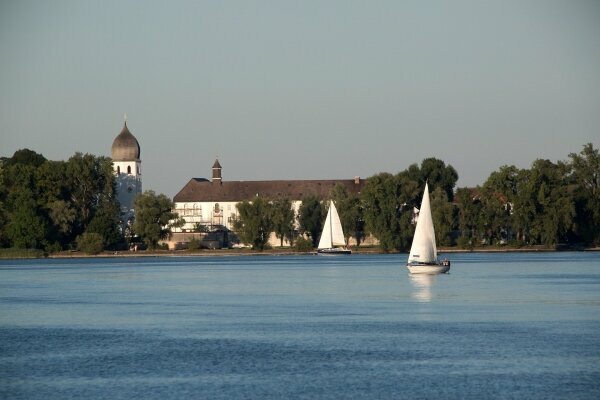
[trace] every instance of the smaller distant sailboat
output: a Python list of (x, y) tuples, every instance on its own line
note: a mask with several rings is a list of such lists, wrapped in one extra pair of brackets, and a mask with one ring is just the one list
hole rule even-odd
[(447, 273), (450, 268), (450, 262), (446, 259), (441, 262), (438, 261), (434, 227), (431, 212), (428, 187), (426, 183), (418, 219), (408, 260), (407, 267), (411, 274), (436, 274)]
[(340, 219), (336, 208), (332, 200), (330, 203), (323, 229), (318, 246), (317, 254), (322, 255), (344, 255), (351, 254), (351, 250), (347, 248)]

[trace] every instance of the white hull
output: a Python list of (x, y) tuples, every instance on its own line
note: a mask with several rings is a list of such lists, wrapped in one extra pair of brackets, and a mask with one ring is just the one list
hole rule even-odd
[(407, 268), (411, 274), (430, 274), (428, 275), (447, 273), (450, 269), (450, 265), (445, 265), (441, 264), (407, 264)]

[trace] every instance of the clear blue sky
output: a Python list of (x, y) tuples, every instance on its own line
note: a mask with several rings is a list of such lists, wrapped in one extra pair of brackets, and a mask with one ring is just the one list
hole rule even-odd
[(0, 0), (0, 155), (9, 156), (17, 149), (28, 147), (51, 159), (67, 159), (77, 151), (109, 156), (112, 142), (123, 126), (123, 112), (128, 114), (128, 125), (141, 144), (144, 188), (173, 196), (192, 177), (208, 177), (216, 155), (223, 166), (223, 180), (328, 179), (366, 177), (382, 171), (395, 173), (432, 155), (457, 168), (460, 186), (482, 184), (492, 171), (507, 163), (527, 168), (536, 157), (562, 161), (589, 141), (600, 146), (600, 1), (561, 0), (449, 1), (57, 1)]

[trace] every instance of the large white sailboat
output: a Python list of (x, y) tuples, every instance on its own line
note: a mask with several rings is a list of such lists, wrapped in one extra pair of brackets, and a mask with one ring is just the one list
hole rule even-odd
[(328, 211), (318, 246), (318, 250), (317, 253), (321, 255), (338, 255), (351, 254), (351, 250), (347, 248), (340, 219), (336, 208), (332, 200), (330, 203)]
[(437, 274), (449, 272), (450, 267), (450, 263), (446, 258), (443, 262), (438, 261), (434, 227), (432, 217), (429, 197), (428, 184), (426, 183), (420, 210), (407, 265), (408, 270), (413, 274)]

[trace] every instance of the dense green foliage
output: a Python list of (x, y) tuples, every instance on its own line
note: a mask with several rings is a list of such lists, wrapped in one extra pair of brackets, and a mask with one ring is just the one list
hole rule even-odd
[(313, 243), (313, 247), (317, 247), (319, 239), (327, 213), (327, 205), (322, 203), (317, 197), (312, 195), (304, 198), (299, 208), (298, 215), (299, 229), (300, 233), (307, 235)]
[(104, 243), (102, 235), (98, 233), (94, 232), (87, 232), (77, 237), (77, 249), (85, 253), (93, 255), (101, 253), (104, 249)]
[(119, 228), (119, 206), (116, 199), (115, 186), (115, 179), (112, 169), (112, 162), (109, 158), (77, 153), (67, 161), (49, 161), (39, 154), (27, 149), (16, 151), (13, 157), (0, 161), (0, 247), (26, 248), (41, 249), (51, 252), (75, 247), (76, 238), (85, 233), (96, 233), (102, 236), (103, 247), (115, 247), (124, 241)]
[(294, 246), (296, 251), (301, 252), (309, 252), (313, 249), (313, 245), (311, 240), (300, 236), (295, 242)]
[(133, 226), (133, 232), (141, 238), (150, 249), (157, 249), (159, 241), (168, 237), (173, 226), (180, 226), (182, 221), (177, 218), (179, 214), (172, 212), (174, 204), (168, 197), (163, 194), (157, 194), (150, 190), (138, 195), (134, 201), (134, 206), (136, 214)]
[[(90, 254), (96, 254), (104, 249), (126, 248), (126, 239), (123, 235), (123, 223), (116, 195), (116, 180), (110, 158), (77, 153), (66, 161), (49, 161), (39, 154), (27, 149), (18, 151), (10, 158), (0, 160), (0, 248), (41, 249), (51, 252), (75, 248)], [(133, 228), (150, 247), (155, 248), (159, 239), (165, 238), (170, 232), (170, 223), (182, 223), (172, 211), (172, 202), (164, 195), (156, 195), (152, 192), (146, 192), (136, 200), (136, 217)]]
[(8, 258), (12, 259), (19, 258), (42, 258), (47, 257), (43, 250), (39, 249), (31, 249), (9, 248), (0, 248), (0, 258)]
[(572, 171), (573, 199), (575, 204), (576, 214), (574, 223), (575, 225), (574, 229), (575, 233), (587, 243), (591, 243), (600, 244), (600, 156), (598, 149), (594, 149), (592, 144), (588, 143), (584, 147), (580, 154), (570, 154)]
[[(600, 245), (600, 154), (589, 142), (579, 154), (569, 154), (569, 161), (534, 160), (529, 169), (520, 169), (514, 166), (503, 166), (493, 172), (481, 186), (469, 188), (455, 188), (458, 176), (454, 168), (435, 158), (428, 158), (396, 174), (382, 173), (370, 177), (359, 196), (349, 194), (343, 185), (336, 185), (327, 200), (308, 195), (303, 199), (296, 216), (289, 199), (257, 199), (238, 204), (238, 217), (233, 226), (241, 240), (257, 249), (265, 249), (272, 231), (282, 244), (286, 239), (300, 247), (316, 247), (327, 211), (327, 201), (334, 200), (347, 238), (353, 236), (358, 244), (368, 233), (375, 237), (384, 251), (409, 250), (414, 230), (415, 212), (419, 208), (425, 181), (429, 186), (437, 244), (467, 247), (510, 244), (514, 246)], [(95, 252), (100, 248), (113, 249), (125, 244), (115, 190), (115, 179), (110, 158), (78, 153), (66, 161), (50, 161), (29, 149), (16, 151), (12, 158), (0, 158), (0, 248), (33, 249), (48, 252), (77, 248), (87, 252)], [(135, 200), (136, 218), (130, 229), (152, 248), (169, 235), (171, 227), (183, 224), (173, 211), (173, 203), (165, 196), (150, 191), (142, 194)], [(195, 229), (201, 232), (207, 229), (199, 224)]]
[(280, 246), (283, 246), (284, 239), (287, 239), (293, 245), (294, 233), (294, 226), (295, 214), (290, 200), (286, 198), (281, 198), (273, 201), (271, 204), (271, 218), (273, 225), (273, 230), (277, 238), (280, 239)]
[(585, 145), (580, 154), (570, 154), (571, 162), (553, 161), (539, 159), (534, 161), (529, 169), (519, 169), (514, 166), (504, 166), (493, 172), (482, 186), (472, 189), (461, 188), (456, 191), (455, 204), (457, 211), (457, 220), (454, 227), (460, 235), (459, 242), (474, 245), (511, 243), (516, 246), (533, 245), (555, 246), (560, 244), (569, 245), (600, 245), (600, 156), (591, 143)]
[(458, 177), (454, 168), (435, 158), (428, 158), (422, 161), (421, 166), (414, 164), (407, 169), (395, 175), (387, 173), (382, 173), (369, 178), (366, 186), (361, 195), (361, 200), (364, 211), (365, 229), (379, 240), (381, 248), (386, 251), (409, 249), (414, 231), (414, 217), (415, 209), (419, 209), (424, 185), (427, 181), (432, 194), (433, 219), (437, 229), (436, 236), (439, 243), (449, 243), (449, 236), (454, 218), (454, 213), (448, 196), (452, 196), (454, 187)]
[(262, 250), (266, 248), (270, 234), (273, 230), (274, 226), (273, 219), (273, 207), (267, 200), (258, 197), (252, 202), (245, 201), (237, 204), (238, 213), (238, 217), (234, 222), (234, 227), (242, 242), (251, 245), (253, 249)]
[(338, 184), (333, 188), (331, 196), (337, 208), (347, 244), (350, 237), (354, 237), (358, 246), (364, 236), (364, 221), (363, 208), (359, 196), (349, 194), (345, 186)]

